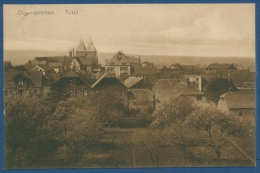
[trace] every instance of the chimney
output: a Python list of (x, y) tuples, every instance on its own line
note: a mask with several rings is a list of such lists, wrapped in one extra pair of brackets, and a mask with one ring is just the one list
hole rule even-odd
[(69, 51), (69, 56), (72, 57), (72, 50)]
[(72, 55), (74, 58), (74, 47), (72, 51)]

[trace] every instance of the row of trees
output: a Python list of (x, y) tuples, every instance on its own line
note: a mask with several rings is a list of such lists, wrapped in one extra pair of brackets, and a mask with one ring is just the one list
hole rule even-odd
[(41, 159), (49, 160), (53, 160), (54, 153), (62, 146), (66, 146), (66, 155), (70, 157), (65, 162), (75, 166), (88, 148), (96, 144), (102, 139), (103, 129), (103, 125), (108, 121), (111, 127), (113, 123), (116, 124), (118, 118), (124, 115), (125, 106), (114, 94), (100, 93), (85, 98), (79, 99), (70, 98), (65, 101), (59, 101), (54, 95), (40, 98), (35, 96), (31, 97), (25, 96), (9, 95), (4, 99), (5, 105), (5, 111), (4, 115), (5, 121), (5, 164), (6, 168), (21, 168), (37, 166)]
[[(186, 166), (188, 160), (193, 164), (202, 165), (209, 164), (209, 160), (213, 160), (216, 165), (221, 165), (221, 160), (222, 150), (232, 137), (243, 137), (248, 136), (248, 132), (254, 130), (254, 126), (240, 120), (238, 116), (221, 111), (211, 107), (199, 107), (193, 106), (192, 102), (187, 98), (183, 98), (163, 105), (160, 109), (155, 111), (153, 115), (154, 116), (154, 120), (146, 135), (148, 137), (147, 150), (150, 154), (150, 158), (154, 166), (158, 167), (159, 160), (158, 159), (160, 145), (161, 146), (166, 144), (174, 148), (178, 148), (179, 154), (183, 160), (183, 166)], [(195, 156), (191, 149), (194, 146), (197, 150)]]

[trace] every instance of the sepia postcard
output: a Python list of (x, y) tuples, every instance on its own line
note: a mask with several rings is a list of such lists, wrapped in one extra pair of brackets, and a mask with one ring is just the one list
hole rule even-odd
[(195, 167), (233, 167), (256, 166), (256, 89), (255, 4), (91, 4), (61, 5), (3, 5), (4, 87), (4, 169), (93, 168), (132, 168)]

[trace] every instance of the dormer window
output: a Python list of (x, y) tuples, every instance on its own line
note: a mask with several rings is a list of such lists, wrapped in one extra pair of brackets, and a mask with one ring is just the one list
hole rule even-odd
[(23, 86), (23, 79), (19, 79), (18, 84), (19, 86)]

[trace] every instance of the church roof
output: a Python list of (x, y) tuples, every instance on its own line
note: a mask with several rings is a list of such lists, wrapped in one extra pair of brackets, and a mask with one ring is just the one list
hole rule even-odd
[(86, 51), (96, 51), (96, 50), (93, 43), (91, 39), (90, 40), (87, 47)]
[(82, 39), (81, 39), (76, 50), (77, 51), (86, 51), (86, 48), (84, 43)]

